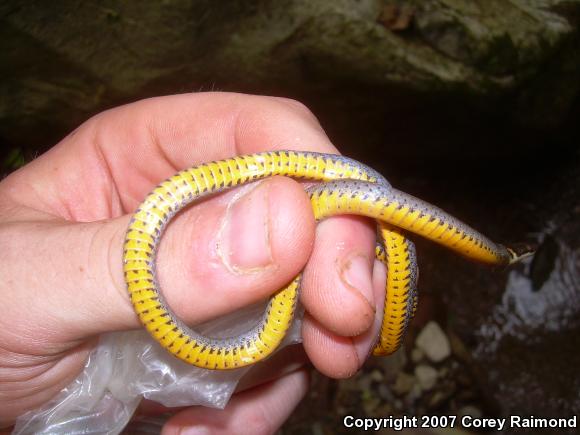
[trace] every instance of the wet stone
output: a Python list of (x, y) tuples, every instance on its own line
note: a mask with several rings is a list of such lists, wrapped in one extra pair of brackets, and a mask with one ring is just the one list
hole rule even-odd
[(326, 433), (324, 429), (322, 424), (320, 422), (316, 422), (312, 424), (312, 434), (315, 435), (323, 435)]
[(381, 382), (384, 380), (384, 376), (382, 372), (379, 370), (375, 369), (370, 373), (370, 377), (372, 381), (377, 382)]
[(453, 384), (449, 384), (434, 392), (429, 401), (427, 406), (431, 411), (440, 407), (449, 400), (455, 391), (455, 387)]
[(393, 406), (389, 403), (385, 403), (380, 406), (375, 411), (378, 416), (388, 416), (393, 414), (394, 410)]
[(411, 355), (411, 360), (416, 364), (420, 362), (424, 359), (425, 355), (423, 351), (419, 348), (416, 347), (412, 350)]
[(395, 400), (395, 396), (391, 390), (386, 384), (383, 383), (379, 385), (378, 389), (378, 393), (381, 398), (385, 401), (387, 402), (391, 402)]
[(445, 401), (446, 399), (445, 394), (441, 391), (436, 391), (430, 399), (428, 404), (428, 408), (431, 409), (437, 408), (442, 405)]
[(409, 392), (405, 397), (405, 401), (407, 406), (411, 406), (413, 404), (422, 397), (423, 393), (423, 391), (420, 385), (418, 384), (414, 384), (412, 388)]
[(381, 403), (380, 399), (376, 398), (370, 398), (372, 399), (365, 400), (363, 403), (363, 409), (364, 411), (367, 416), (371, 416), (375, 414), (375, 412)]
[(399, 372), (395, 383), (392, 388), (393, 392), (398, 395), (403, 395), (408, 393), (412, 388), (416, 381), (415, 377), (411, 375), (404, 372)]
[(454, 333), (450, 333), (448, 336), (452, 352), (459, 360), (469, 363), (472, 359), (470, 350), (466, 346), (458, 335)]
[(357, 382), (358, 386), (359, 389), (363, 391), (369, 391), (371, 386), (372, 380), (371, 375), (367, 374), (365, 374), (359, 378)]
[(472, 405), (466, 405), (459, 409), (458, 414), (460, 417), (465, 416), (471, 416), (475, 418), (479, 418), (483, 415), (482, 411), (478, 408)]
[(398, 374), (403, 368), (407, 364), (407, 359), (406, 354), (403, 348), (401, 348), (392, 355), (387, 358), (377, 358), (377, 361), (381, 368), (386, 378), (393, 376), (392, 378), (394, 381), (394, 374)]
[(469, 387), (472, 385), (472, 381), (470, 377), (467, 374), (463, 373), (459, 373), (455, 378), (459, 385), (463, 386), (464, 387)]
[(451, 355), (451, 349), (449, 340), (439, 325), (436, 322), (430, 321), (419, 334), (416, 340), (416, 346), (423, 351), (429, 360), (435, 363), (441, 362)]
[(476, 392), (470, 389), (466, 389), (459, 391), (457, 394), (457, 399), (463, 402), (472, 401), (472, 400), (476, 400), (478, 396)]
[(422, 364), (417, 366), (414, 371), (416, 379), (423, 390), (430, 390), (434, 387), (437, 382), (438, 377), (438, 373), (436, 369), (430, 366)]
[(357, 391), (359, 390), (358, 379), (357, 377), (352, 377), (350, 378), (344, 379), (339, 382), (339, 389), (342, 391)]

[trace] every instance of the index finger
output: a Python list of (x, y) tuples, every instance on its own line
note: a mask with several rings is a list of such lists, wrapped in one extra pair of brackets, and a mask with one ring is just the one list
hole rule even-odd
[[(121, 107), (101, 114), (96, 120), (100, 124), (95, 142), (109, 160), (116, 186), (126, 195), (122, 198), (125, 210), (132, 210), (159, 181), (172, 175), (178, 170), (206, 162), (244, 154), (283, 149), (304, 150), (332, 153), (338, 153), (313, 114), (304, 106), (296, 101), (282, 98), (225, 93), (199, 93), (156, 98), (142, 101), (134, 105)], [(117, 134), (119, 124), (126, 126), (126, 135), (130, 142)], [(108, 125), (116, 135), (108, 135)], [(134, 183), (138, 176), (140, 183)]]
[(13, 200), (23, 205), (73, 220), (87, 221), (117, 217), (136, 208), (153, 187), (179, 170), (206, 162), (238, 155), (278, 149), (288, 149), (338, 153), (311, 112), (299, 102), (283, 98), (211, 92), (156, 97), (114, 108), (95, 115), (47, 152), (13, 174), (5, 181), (19, 184)]

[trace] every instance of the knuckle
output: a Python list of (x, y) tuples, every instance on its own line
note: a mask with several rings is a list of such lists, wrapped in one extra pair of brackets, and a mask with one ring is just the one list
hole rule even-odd
[(290, 98), (282, 97), (275, 97), (277, 101), (278, 101), (285, 105), (293, 110), (302, 114), (306, 114), (313, 115), (311, 110), (303, 103), (301, 101)]
[(119, 248), (122, 244), (124, 239), (125, 228), (114, 224), (112, 221), (103, 225), (99, 225), (89, 229), (90, 239), (88, 245), (88, 250), (85, 262), (90, 268), (94, 259), (98, 258), (99, 267), (103, 268), (97, 276), (104, 277), (107, 281), (107, 287), (114, 289), (114, 293), (125, 303), (130, 304), (130, 302), (120, 268), (120, 264), (118, 256)]
[(276, 102), (281, 105), (292, 113), (314, 124), (319, 125), (319, 121), (311, 110), (305, 104), (300, 101), (294, 99), (282, 97), (273, 97)]

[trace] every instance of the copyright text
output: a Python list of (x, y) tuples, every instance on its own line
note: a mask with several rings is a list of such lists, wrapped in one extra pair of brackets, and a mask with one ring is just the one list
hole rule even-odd
[(346, 428), (361, 429), (368, 431), (377, 431), (383, 429), (392, 429), (396, 431), (400, 431), (407, 428), (450, 428), (459, 427), (475, 429), (488, 429), (500, 431), (509, 428), (555, 428), (560, 429), (577, 427), (577, 416), (566, 418), (542, 418), (531, 416), (518, 416), (514, 415), (504, 418), (491, 418), (473, 417), (468, 415), (459, 417), (454, 415), (444, 416), (390, 416), (382, 418), (364, 418), (348, 415), (343, 418), (343, 424)]

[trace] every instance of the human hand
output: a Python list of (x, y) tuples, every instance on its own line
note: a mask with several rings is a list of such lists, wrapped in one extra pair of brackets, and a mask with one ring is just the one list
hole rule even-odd
[[(157, 183), (183, 168), (235, 155), (277, 149), (336, 152), (311, 112), (292, 100), (236, 94), (204, 93), (156, 98), (113, 109), (93, 117), (49, 151), (0, 182), (0, 273), (4, 308), (0, 321), (0, 427), (8, 425), (19, 415), (46, 402), (79, 374), (99, 333), (138, 328), (140, 324), (127, 295), (122, 272), (122, 243), (131, 213)], [(374, 257), (375, 231), (373, 224), (357, 217), (333, 217), (315, 226), (310, 203), (300, 183), (283, 177), (273, 177), (220, 195), (192, 206), (173, 220), (163, 238), (158, 255), (158, 270), (161, 289), (177, 315), (189, 324), (196, 324), (266, 298), (304, 269), (301, 300), (307, 311), (302, 331), (306, 355), (321, 372), (336, 378), (352, 376), (366, 359), (378, 330), (376, 311), (380, 311), (384, 294), (385, 269)], [(263, 416), (253, 420), (275, 431), (306, 392), (307, 380), (304, 371), (289, 373), (283, 362), (278, 362), (278, 379), (240, 394), (219, 416), (221, 421), (235, 422), (248, 412)], [(200, 413), (206, 413), (205, 426), (211, 426), (215, 411), (192, 409), (182, 411), (167, 423), (167, 432), (199, 420)], [(220, 243), (229, 245), (228, 255), (221, 255), (215, 247)], [(254, 433), (246, 421), (238, 427)]]

